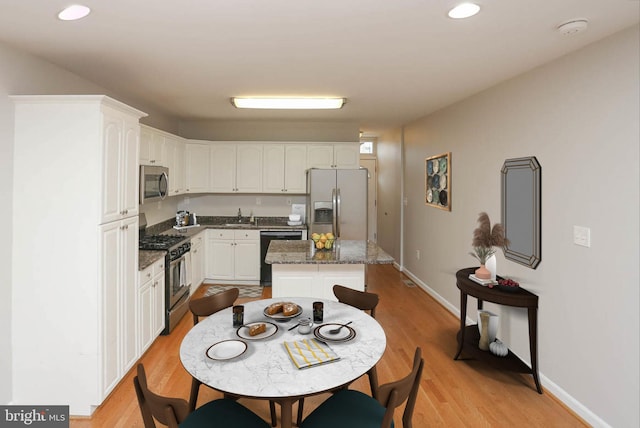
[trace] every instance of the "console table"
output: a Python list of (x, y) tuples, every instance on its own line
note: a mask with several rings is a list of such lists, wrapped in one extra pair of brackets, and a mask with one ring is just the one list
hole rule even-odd
[[(460, 330), (457, 336), (458, 342), (458, 350), (453, 360), (458, 360), (464, 348), (472, 357), (489, 363), (498, 368), (524, 373), (532, 373), (538, 393), (543, 394), (538, 375), (537, 352), (537, 320), (538, 296), (520, 287), (517, 291), (510, 292), (501, 290), (496, 287), (490, 288), (479, 284), (469, 279), (469, 274), (474, 273), (475, 268), (460, 269), (456, 274), (456, 284), (461, 293), (460, 322)], [(467, 295), (477, 298), (477, 309), (481, 310), (485, 301), (507, 306), (528, 308), (529, 341), (531, 364), (531, 368), (509, 350), (508, 355), (504, 357), (495, 356), (490, 351), (483, 351), (478, 348), (480, 336), (477, 324), (466, 326), (467, 303)]]

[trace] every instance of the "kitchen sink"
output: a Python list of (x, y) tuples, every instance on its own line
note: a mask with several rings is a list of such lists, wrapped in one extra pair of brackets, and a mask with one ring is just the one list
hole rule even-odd
[(254, 227), (254, 225), (249, 223), (228, 223), (224, 225), (228, 227), (245, 228), (250, 228)]

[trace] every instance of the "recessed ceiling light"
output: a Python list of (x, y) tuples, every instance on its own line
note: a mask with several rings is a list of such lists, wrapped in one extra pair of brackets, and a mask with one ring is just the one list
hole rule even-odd
[(236, 108), (267, 109), (339, 109), (345, 104), (345, 98), (288, 98), (278, 97), (274, 98), (258, 97), (234, 97), (230, 99), (232, 103)]
[(448, 16), (454, 19), (461, 19), (471, 17), (479, 12), (480, 8), (477, 4), (471, 3), (462, 3), (449, 11)]
[(58, 18), (65, 21), (77, 20), (86, 17), (91, 11), (89, 7), (82, 5), (71, 5), (63, 10), (58, 14)]

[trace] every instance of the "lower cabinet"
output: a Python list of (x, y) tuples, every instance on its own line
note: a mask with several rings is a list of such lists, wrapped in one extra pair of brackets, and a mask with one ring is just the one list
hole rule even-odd
[(165, 302), (164, 298), (165, 280), (165, 260), (161, 259), (145, 269), (139, 272), (138, 311), (138, 354), (141, 355), (146, 351), (156, 338), (164, 329), (164, 318)]
[(191, 238), (191, 276), (192, 280), (191, 287), (191, 294), (192, 296), (204, 280), (205, 247), (204, 244), (206, 234), (206, 230)]
[(207, 279), (230, 281), (260, 281), (260, 231), (254, 230), (210, 229), (207, 233), (206, 250), (205, 275)]

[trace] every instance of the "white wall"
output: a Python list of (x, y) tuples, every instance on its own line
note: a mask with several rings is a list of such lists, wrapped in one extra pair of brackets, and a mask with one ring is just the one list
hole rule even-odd
[[(516, 278), (522, 285), (539, 296), (539, 365), (545, 387), (596, 426), (639, 427), (639, 303), (640, 169), (639, 154), (640, 116), (639, 29), (638, 25), (405, 126), (405, 195), (408, 199), (404, 220), (404, 269), (458, 311), (459, 297), (454, 274), (460, 268), (478, 265), (468, 253), (478, 213), (485, 210), (494, 222), (500, 221), (500, 169), (505, 159), (535, 155), (542, 166), (542, 262), (535, 271), (504, 259), (501, 251), (498, 256), (498, 274)], [(424, 205), (424, 158), (450, 151), (452, 155), (451, 213)], [(526, 311), (490, 307), (501, 314), (500, 336), (524, 361), (529, 361)], [(591, 228), (591, 248), (573, 245), (572, 230), (574, 224)], [(420, 261), (415, 258), (417, 248), (423, 253)]]
[(377, 244), (395, 259), (399, 264), (401, 253), (401, 211), (402, 189), (402, 168), (401, 149), (402, 130), (396, 129), (383, 134), (378, 137), (376, 148), (378, 160), (378, 193), (377, 197), (378, 205), (378, 237)]

